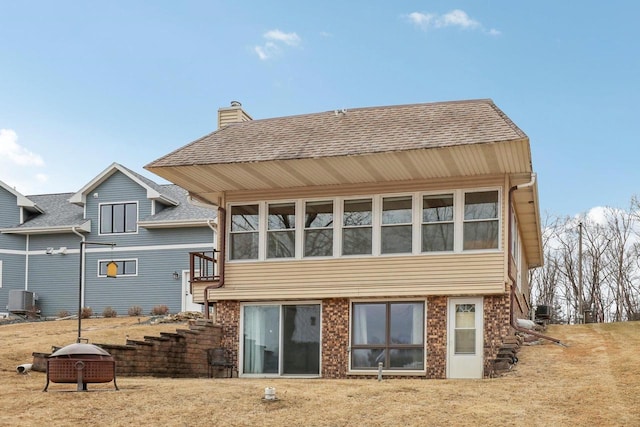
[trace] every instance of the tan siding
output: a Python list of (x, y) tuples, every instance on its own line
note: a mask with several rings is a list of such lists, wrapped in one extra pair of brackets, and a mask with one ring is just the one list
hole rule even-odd
[(497, 294), (505, 291), (504, 256), (502, 252), (488, 253), (394, 257), (382, 257), (274, 262), (228, 263), (226, 267), (225, 288), (210, 290), (209, 299), (238, 299), (242, 300), (263, 299), (297, 298), (358, 297), (383, 296)]

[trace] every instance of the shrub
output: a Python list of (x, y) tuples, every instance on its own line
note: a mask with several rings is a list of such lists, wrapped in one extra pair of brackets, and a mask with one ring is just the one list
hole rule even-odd
[(134, 306), (129, 307), (128, 311), (128, 315), (134, 317), (143, 315), (142, 314), (143, 310), (141, 306), (136, 305)]
[(83, 307), (81, 311), (81, 318), (86, 319), (87, 319), (93, 316), (93, 311), (91, 307)]
[(108, 318), (112, 318), (117, 317), (117, 312), (110, 306), (106, 306), (108, 307), (105, 307), (102, 314), (103, 314), (103, 317)]
[(165, 315), (169, 313), (169, 309), (167, 305), (157, 305), (152, 308), (151, 313), (153, 315)]
[(65, 310), (61, 310), (57, 313), (57, 317), (59, 318), (63, 318), (71, 316), (70, 315), (69, 311)]

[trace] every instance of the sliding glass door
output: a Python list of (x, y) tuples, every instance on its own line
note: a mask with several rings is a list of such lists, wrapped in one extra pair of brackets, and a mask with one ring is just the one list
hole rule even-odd
[(320, 375), (320, 304), (291, 304), (249, 305), (243, 305), (243, 374), (272, 375)]

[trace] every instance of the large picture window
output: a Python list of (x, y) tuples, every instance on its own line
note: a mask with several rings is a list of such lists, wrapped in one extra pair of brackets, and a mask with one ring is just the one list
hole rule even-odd
[(387, 197), (383, 198), (382, 208), (381, 251), (382, 254), (396, 253), (412, 253), (412, 196), (403, 196), (401, 197)]
[(342, 255), (360, 255), (372, 253), (372, 199), (358, 199), (356, 200), (345, 200), (343, 206)]
[(258, 259), (259, 237), (259, 204), (231, 206), (230, 253), (230, 259), (235, 260)]
[(355, 370), (377, 369), (380, 362), (385, 369), (410, 370), (424, 370), (424, 328), (425, 322), (423, 302), (364, 302), (362, 303), (353, 303), (352, 312), (351, 368)]
[(295, 242), (296, 238), (295, 233), (296, 216), (295, 203), (279, 203), (268, 205), (267, 239), (267, 258), (291, 258), (295, 257)]
[(482, 192), (469, 192), (464, 194), (464, 227), (463, 231), (464, 239), (463, 250), (487, 249), (493, 249), (498, 248), (499, 222), (499, 214), (498, 191), (486, 191)]
[(305, 203), (304, 240), (304, 256), (308, 257), (329, 256), (333, 256), (333, 230), (334, 224), (333, 201), (311, 201)]
[(137, 203), (134, 202), (130, 203), (126, 203), (104, 204), (100, 205), (100, 234), (133, 233), (137, 232)]
[(454, 247), (454, 199), (453, 194), (448, 194), (444, 195), (429, 195), (423, 197), (422, 214), (422, 252), (447, 251), (453, 251)]

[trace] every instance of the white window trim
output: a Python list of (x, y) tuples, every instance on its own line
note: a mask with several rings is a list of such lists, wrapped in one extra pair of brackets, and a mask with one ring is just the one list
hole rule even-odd
[[(98, 231), (98, 235), (103, 236), (118, 236), (133, 235), (138, 234), (139, 230), (138, 222), (139, 220), (139, 201), (135, 200), (128, 201), (121, 201), (98, 203), (98, 219), (97, 223)], [(135, 232), (109, 233), (102, 233), (101, 228), (101, 207), (105, 205), (119, 205), (122, 204), (136, 204), (136, 228)]]
[[(323, 338), (322, 333), (323, 319), (322, 300), (303, 300), (301, 301), (270, 301), (248, 302), (240, 303), (240, 311), (238, 341), (238, 376), (246, 378), (318, 378), (322, 376), (322, 358)], [(244, 366), (244, 307), (249, 306), (262, 306), (264, 305), (277, 306), (280, 308), (279, 315), (280, 329), (278, 332), (278, 345), (281, 352), (283, 346), (282, 325), (282, 306), (287, 305), (319, 305), (320, 309), (320, 313), (319, 326), (320, 330), (319, 341), (319, 371), (318, 375), (280, 375), (282, 367), (279, 359), (278, 374), (246, 374), (243, 372)]]
[(0, 260), (0, 288), (2, 288), (3, 284), (3, 260)]
[[(295, 260), (315, 260), (344, 258), (351, 259), (377, 257), (401, 257), (405, 256), (482, 253), (499, 252), (503, 249), (502, 189), (498, 186), (413, 192), (373, 194), (358, 194), (346, 196), (290, 199), (279, 199), (260, 201), (251, 201), (232, 203), (227, 203), (227, 211), (231, 212), (232, 206), (258, 205), (259, 224), (258, 229), (258, 259), (231, 259), (230, 245), (227, 245), (227, 260), (231, 263), (262, 262), (285, 262)], [(498, 191), (498, 248), (464, 250), (464, 200), (467, 193), (487, 192), (485, 191)], [(423, 196), (432, 196), (435, 195), (453, 195), (454, 220), (454, 244), (453, 251), (442, 251), (422, 252), (422, 220)], [(412, 196), (412, 252), (381, 254), (382, 202), (385, 197)], [(342, 255), (342, 248), (343, 214), (344, 200), (372, 199), (372, 254)], [(333, 238), (333, 256), (323, 257), (304, 257), (304, 220), (306, 203), (314, 201), (332, 201), (334, 209)], [(296, 218), (295, 239), (296, 245), (294, 258), (267, 258), (267, 236), (268, 204), (295, 203), (296, 209)], [(225, 232), (229, 243), (231, 238), (231, 224), (229, 220)]]
[(130, 274), (118, 273), (115, 277), (137, 277), (139, 274), (139, 262), (138, 258), (110, 258), (108, 259), (99, 259), (97, 262), (97, 277), (101, 278), (105, 278), (108, 276), (100, 274), (100, 264), (105, 262), (108, 263), (112, 261), (114, 262), (118, 262), (135, 261), (135, 274)]
[(359, 369), (355, 370), (351, 368), (352, 364), (352, 346), (351, 348), (353, 329), (353, 305), (361, 303), (391, 303), (414, 302), (424, 302), (423, 321), (423, 336), (424, 358), (424, 369), (420, 370), (408, 370), (386, 369), (381, 370), (383, 375), (406, 376), (426, 375), (428, 359), (428, 347), (427, 336), (428, 338), (427, 324), (428, 312), (427, 314), (428, 300), (420, 298), (408, 298), (376, 299), (369, 298), (367, 299), (353, 299), (349, 300), (349, 319), (348, 342), (347, 353), (348, 351), (348, 365), (346, 374), (354, 376), (372, 375), (378, 372), (377, 368), (365, 369)]

